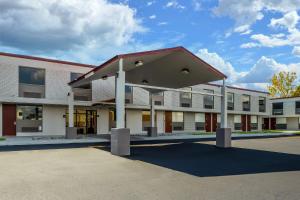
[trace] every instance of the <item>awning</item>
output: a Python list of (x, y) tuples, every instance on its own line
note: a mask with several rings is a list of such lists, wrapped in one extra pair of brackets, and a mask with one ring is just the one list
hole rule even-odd
[(126, 73), (126, 83), (141, 84), (145, 84), (155, 86), (173, 88), (181, 88), (210, 82), (224, 79), (226, 76), (222, 73), (195, 55), (183, 47), (176, 47), (172, 48), (125, 54), (117, 55), (101, 65), (75, 80), (69, 83), (70, 86), (75, 87), (83, 86), (94, 80), (101, 79), (106, 79), (107, 77), (114, 76), (118, 71), (118, 65), (121, 58), (123, 59), (123, 68)]

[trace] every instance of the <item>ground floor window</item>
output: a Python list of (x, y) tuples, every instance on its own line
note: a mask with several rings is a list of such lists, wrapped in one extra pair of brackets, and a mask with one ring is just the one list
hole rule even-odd
[(38, 105), (17, 105), (16, 111), (17, 119), (16, 124), (16, 128), (17, 132), (42, 132), (43, 114), (43, 110), (42, 106)]
[(143, 131), (147, 131), (147, 128), (150, 127), (151, 127), (151, 120), (150, 111), (142, 111), (142, 125)]
[[(77, 133), (80, 134), (96, 134), (97, 126), (97, 112), (98, 111), (94, 110), (75, 109), (74, 110), (74, 127), (78, 128), (77, 129)], [(67, 128), (69, 126), (68, 113), (67, 111), (66, 116), (66, 124)]]
[(241, 119), (241, 115), (234, 115), (234, 129), (237, 130), (241, 130), (242, 128)]
[(172, 126), (174, 131), (179, 131), (184, 130), (184, 121), (183, 112), (172, 112)]
[(205, 114), (203, 113), (195, 113), (195, 130), (205, 130)]
[(251, 122), (251, 130), (257, 130), (258, 128), (258, 120), (257, 116), (251, 116), (251, 120), (250, 118)]
[(287, 121), (285, 117), (280, 117), (276, 118), (276, 129), (287, 129)]

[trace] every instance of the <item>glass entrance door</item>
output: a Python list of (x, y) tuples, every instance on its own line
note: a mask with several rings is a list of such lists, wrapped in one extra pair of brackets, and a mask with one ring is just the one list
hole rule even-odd
[(89, 134), (96, 134), (97, 132), (97, 111), (95, 110), (86, 110), (86, 133)]

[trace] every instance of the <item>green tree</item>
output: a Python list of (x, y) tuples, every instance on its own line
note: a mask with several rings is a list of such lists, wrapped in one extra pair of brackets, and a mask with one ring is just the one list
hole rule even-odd
[(278, 74), (274, 74), (271, 80), (271, 84), (272, 85), (268, 86), (268, 90), (271, 96), (274, 97), (289, 97), (300, 96), (300, 84), (299, 86), (295, 86), (294, 83), (297, 78), (297, 76), (295, 72), (279, 72)]

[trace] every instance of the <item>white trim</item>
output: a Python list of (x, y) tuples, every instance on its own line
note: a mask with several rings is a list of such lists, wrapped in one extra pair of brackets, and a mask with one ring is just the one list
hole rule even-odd
[(135, 87), (147, 89), (153, 89), (167, 91), (171, 91), (180, 92), (189, 93), (205, 95), (215, 96), (222, 97), (222, 95), (220, 94), (216, 94), (206, 93), (198, 91), (194, 91), (194, 90), (191, 91), (182, 89), (178, 89), (162, 87), (154, 86), (144, 85), (128, 83), (125, 83), (125, 85), (133, 87)]

